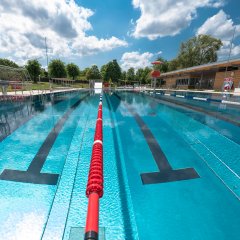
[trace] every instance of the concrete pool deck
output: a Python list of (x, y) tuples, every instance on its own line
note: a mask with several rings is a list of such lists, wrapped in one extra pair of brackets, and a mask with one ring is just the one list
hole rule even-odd
[[(44, 90), (37, 90), (19, 91), (15, 91), (7, 92), (7, 95), (5, 96), (27, 96), (44, 94), (55, 93), (73, 91), (78, 91), (85, 88), (61, 88), (63, 89)], [(162, 91), (179, 92), (183, 92), (202, 93), (221, 94), (229, 94), (235, 96), (240, 96), (240, 91), (232, 92), (223, 92), (211, 90), (188, 90), (178, 89), (156, 88), (155, 91)], [(141, 91), (154, 91), (154, 90), (153, 88), (147, 88), (143, 87), (139, 88), (126, 88), (122, 87), (120, 88), (116, 88), (116, 90), (133, 90), (133, 89)], [(0, 92), (0, 96), (3, 96), (3, 94), (4, 93)]]
[[(44, 94), (55, 93), (62, 92), (77, 91), (82, 89), (84, 88), (64, 88), (62, 89), (45, 90), (33, 90), (23, 91), (19, 91), (7, 92), (7, 95), (4, 95), (5, 96), (26, 96), (37, 95)], [(2, 91), (1, 93), (0, 91), (0, 96), (3, 96), (3, 95)]]
[[(220, 91), (208, 90), (192, 90), (176, 89), (168, 89), (156, 88), (156, 91), (162, 91), (160, 90), (167, 91), (182, 92), (187, 92), (200, 93), (204, 93), (219, 94), (229, 94), (237, 96), (240, 96), (240, 92), (236, 91), (237, 92), (224, 92)], [(155, 89), (149, 88), (144, 89), (147, 90), (153, 90)]]
[[(199, 93), (203, 93), (220, 94), (228, 94), (236, 96), (240, 96), (240, 88), (235, 88), (235, 91), (233, 92), (227, 92), (211, 90), (198, 90), (182, 89), (178, 89), (160, 88), (156, 88), (155, 90), (158, 91), (163, 91), (180, 92), (186, 92)], [(116, 88), (118, 90), (130, 90), (149, 91), (154, 91), (154, 89), (155, 88), (143, 87), (129, 87), (131, 86), (123, 87), (125, 86)]]

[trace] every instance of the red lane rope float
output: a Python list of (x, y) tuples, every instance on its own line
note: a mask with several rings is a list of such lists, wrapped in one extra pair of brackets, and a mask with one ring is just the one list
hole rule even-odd
[(84, 240), (98, 240), (99, 216), (99, 200), (103, 195), (103, 153), (102, 140), (103, 136), (102, 127), (102, 96), (100, 96), (100, 101), (99, 105), (95, 131), (94, 140), (92, 151), (91, 162), (89, 171), (87, 187), (86, 192), (86, 196), (89, 198), (88, 203), (88, 209), (86, 222), (85, 235)]

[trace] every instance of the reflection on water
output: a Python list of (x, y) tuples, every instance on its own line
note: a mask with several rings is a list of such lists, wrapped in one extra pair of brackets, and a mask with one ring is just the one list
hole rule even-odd
[(27, 103), (26, 107), (25, 104), (21, 102), (10, 103), (6, 102), (8, 103), (1, 104), (0, 111), (0, 140), (4, 139), (7, 136), (19, 125), (23, 122), (27, 115), (28, 117), (30, 113), (29, 111), (29, 107)]
[(58, 93), (56, 94), (52, 94), (35, 96), (33, 97), (21, 98), (13, 100), (8, 99), (5, 101), (1, 101), (0, 106), (0, 142), (9, 135), (15, 130), (38, 113), (44, 111), (48, 106), (54, 105), (60, 102), (69, 97), (72, 93)]
[[(128, 92), (120, 92), (116, 93), (121, 97), (122, 100), (126, 102), (137, 111), (138, 114), (143, 117), (147, 116), (148, 117), (154, 118), (163, 112), (167, 112), (168, 115), (172, 115), (172, 119), (176, 119), (176, 124), (178, 124), (178, 120), (175, 115), (175, 111), (179, 112), (182, 113), (188, 117), (185, 121), (185, 124), (189, 124), (187, 130), (194, 121), (199, 122), (204, 125), (196, 125), (192, 131), (196, 132), (200, 131), (202, 127), (207, 126), (213, 129), (222, 135), (226, 137), (236, 143), (240, 145), (240, 137), (239, 139), (240, 130), (239, 126), (240, 120), (240, 110), (239, 106), (234, 106), (227, 104), (219, 102), (197, 101), (189, 99), (185, 99), (159, 95), (152, 96), (152, 98), (147, 97), (145, 94), (137, 93), (133, 94)], [(120, 111), (123, 116), (131, 116), (130, 113), (126, 112), (125, 108), (120, 103)], [(229, 100), (230, 96), (228, 95), (223, 98)], [(198, 96), (202, 96), (199, 93)], [(171, 111), (172, 108), (174, 111)]]
[[(135, 92), (134, 94), (126, 92), (117, 92), (117, 96), (118, 94), (121, 98), (121, 100), (125, 102), (132, 108), (136, 111), (137, 111), (138, 115), (142, 116), (148, 116), (155, 117), (158, 105), (157, 102), (151, 101), (152, 100), (142, 96), (142, 94)], [(125, 110), (125, 107), (121, 102), (120, 107), (121, 105), (120, 110), (121, 114), (125, 116), (132, 116), (130, 115), (132, 114)], [(119, 101), (118, 104), (120, 103)]]

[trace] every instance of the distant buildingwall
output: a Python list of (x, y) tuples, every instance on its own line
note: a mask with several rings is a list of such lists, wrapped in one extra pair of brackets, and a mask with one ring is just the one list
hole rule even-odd
[(214, 85), (214, 89), (217, 90), (221, 90), (223, 85), (224, 79), (226, 77), (233, 77), (234, 81), (234, 87), (238, 87), (240, 82), (240, 70), (235, 70), (235, 71), (219, 72), (216, 73)]
[[(164, 73), (161, 76), (160, 81), (160, 87), (165, 88), (188, 89), (205, 89), (222, 90), (223, 85), (224, 83), (224, 79), (227, 78), (232, 77), (234, 82), (234, 86), (235, 88), (240, 86), (240, 59), (235, 60), (231, 60), (229, 63), (228, 61), (209, 64), (198, 66), (193, 67), (185, 69), (181, 69), (176, 71)], [(227, 66), (227, 71), (225, 70)]]

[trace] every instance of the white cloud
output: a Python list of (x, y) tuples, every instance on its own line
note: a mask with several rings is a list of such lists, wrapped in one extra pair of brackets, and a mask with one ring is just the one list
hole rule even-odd
[(83, 37), (78, 37), (72, 46), (75, 50), (73, 50), (77, 52), (75, 53), (81, 55), (86, 55), (93, 54), (97, 52), (104, 51), (108, 51), (118, 47), (124, 46), (128, 46), (126, 42), (115, 37), (112, 37), (108, 39), (98, 39), (97, 37), (93, 36), (88, 36), (90, 37), (81, 38)]
[[(219, 51), (218, 54), (219, 58), (225, 58), (229, 55), (230, 46), (234, 31), (235, 29), (235, 38), (239, 36), (240, 36), (240, 25), (234, 25), (234, 23), (232, 19), (230, 19), (228, 15), (222, 10), (220, 10), (217, 14), (207, 19), (203, 24), (197, 31), (197, 35), (200, 34), (207, 34), (217, 38), (221, 39), (223, 43), (223, 45)], [(240, 53), (240, 46), (237, 46), (233, 44), (232, 49), (231, 56), (238, 56)]]
[(50, 55), (55, 56), (61, 56), (65, 57), (76, 54), (80, 56), (87, 55), (110, 50), (122, 46), (127, 46), (127, 41), (113, 37), (106, 39), (99, 39), (94, 36), (88, 36), (85, 32), (92, 30), (92, 26), (88, 20), (94, 13), (92, 10), (77, 5), (74, 0), (40, 0), (36, 1), (26, 0), (0, 0), (0, 7), (1, 11), (0, 16), (0, 51), (5, 54), (21, 62), (27, 59), (39, 57), (44, 55), (45, 41), (45, 37), (47, 37)]
[(160, 55), (164, 52), (160, 51), (159, 51), (155, 54)]
[[(232, 38), (235, 26), (232, 19), (229, 19), (229, 18), (226, 13), (222, 10), (220, 10), (217, 14), (207, 19), (201, 27), (197, 30), (197, 34), (206, 34), (211, 35), (215, 37), (222, 39), (220, 40), (225, 40), (229, 41)], [(240, 25), (236, 25), (236, 28), (235, 37), (240, 35)]]
[(224, 0), (219, 0), (221, 1), (216, 1), (211, 4), (210, 5), (215, 8), (219, 8), (224, 6), (226, 3), (226, 1)]
[(179, 34), (181, 30), (189, 26), (191, 22), (197, 15), (197, 9), (203, 7), (219, 7), (224, 4), (224, 0), (161, 0), (132, 0), (133, 7), (141, 10), (141, 14), (140, 18), (136, 21), (136, 25), (133, 31), (132, 35), (136, 38), (146, 37), (151, 40), (153, 40), (159, 37), (169, 36), (173, 36)]
[(151, 65), (151, 60), (153, 57), (155, 55), (149, 52), (142, 53), (142, 54), (138, 52), (127, 52), (123, 54), (120, 61), (121, 63), (121, 67), (123, 70), (127, 70), (132, 67), (136, 70), (137, 69), (146, 67)]

